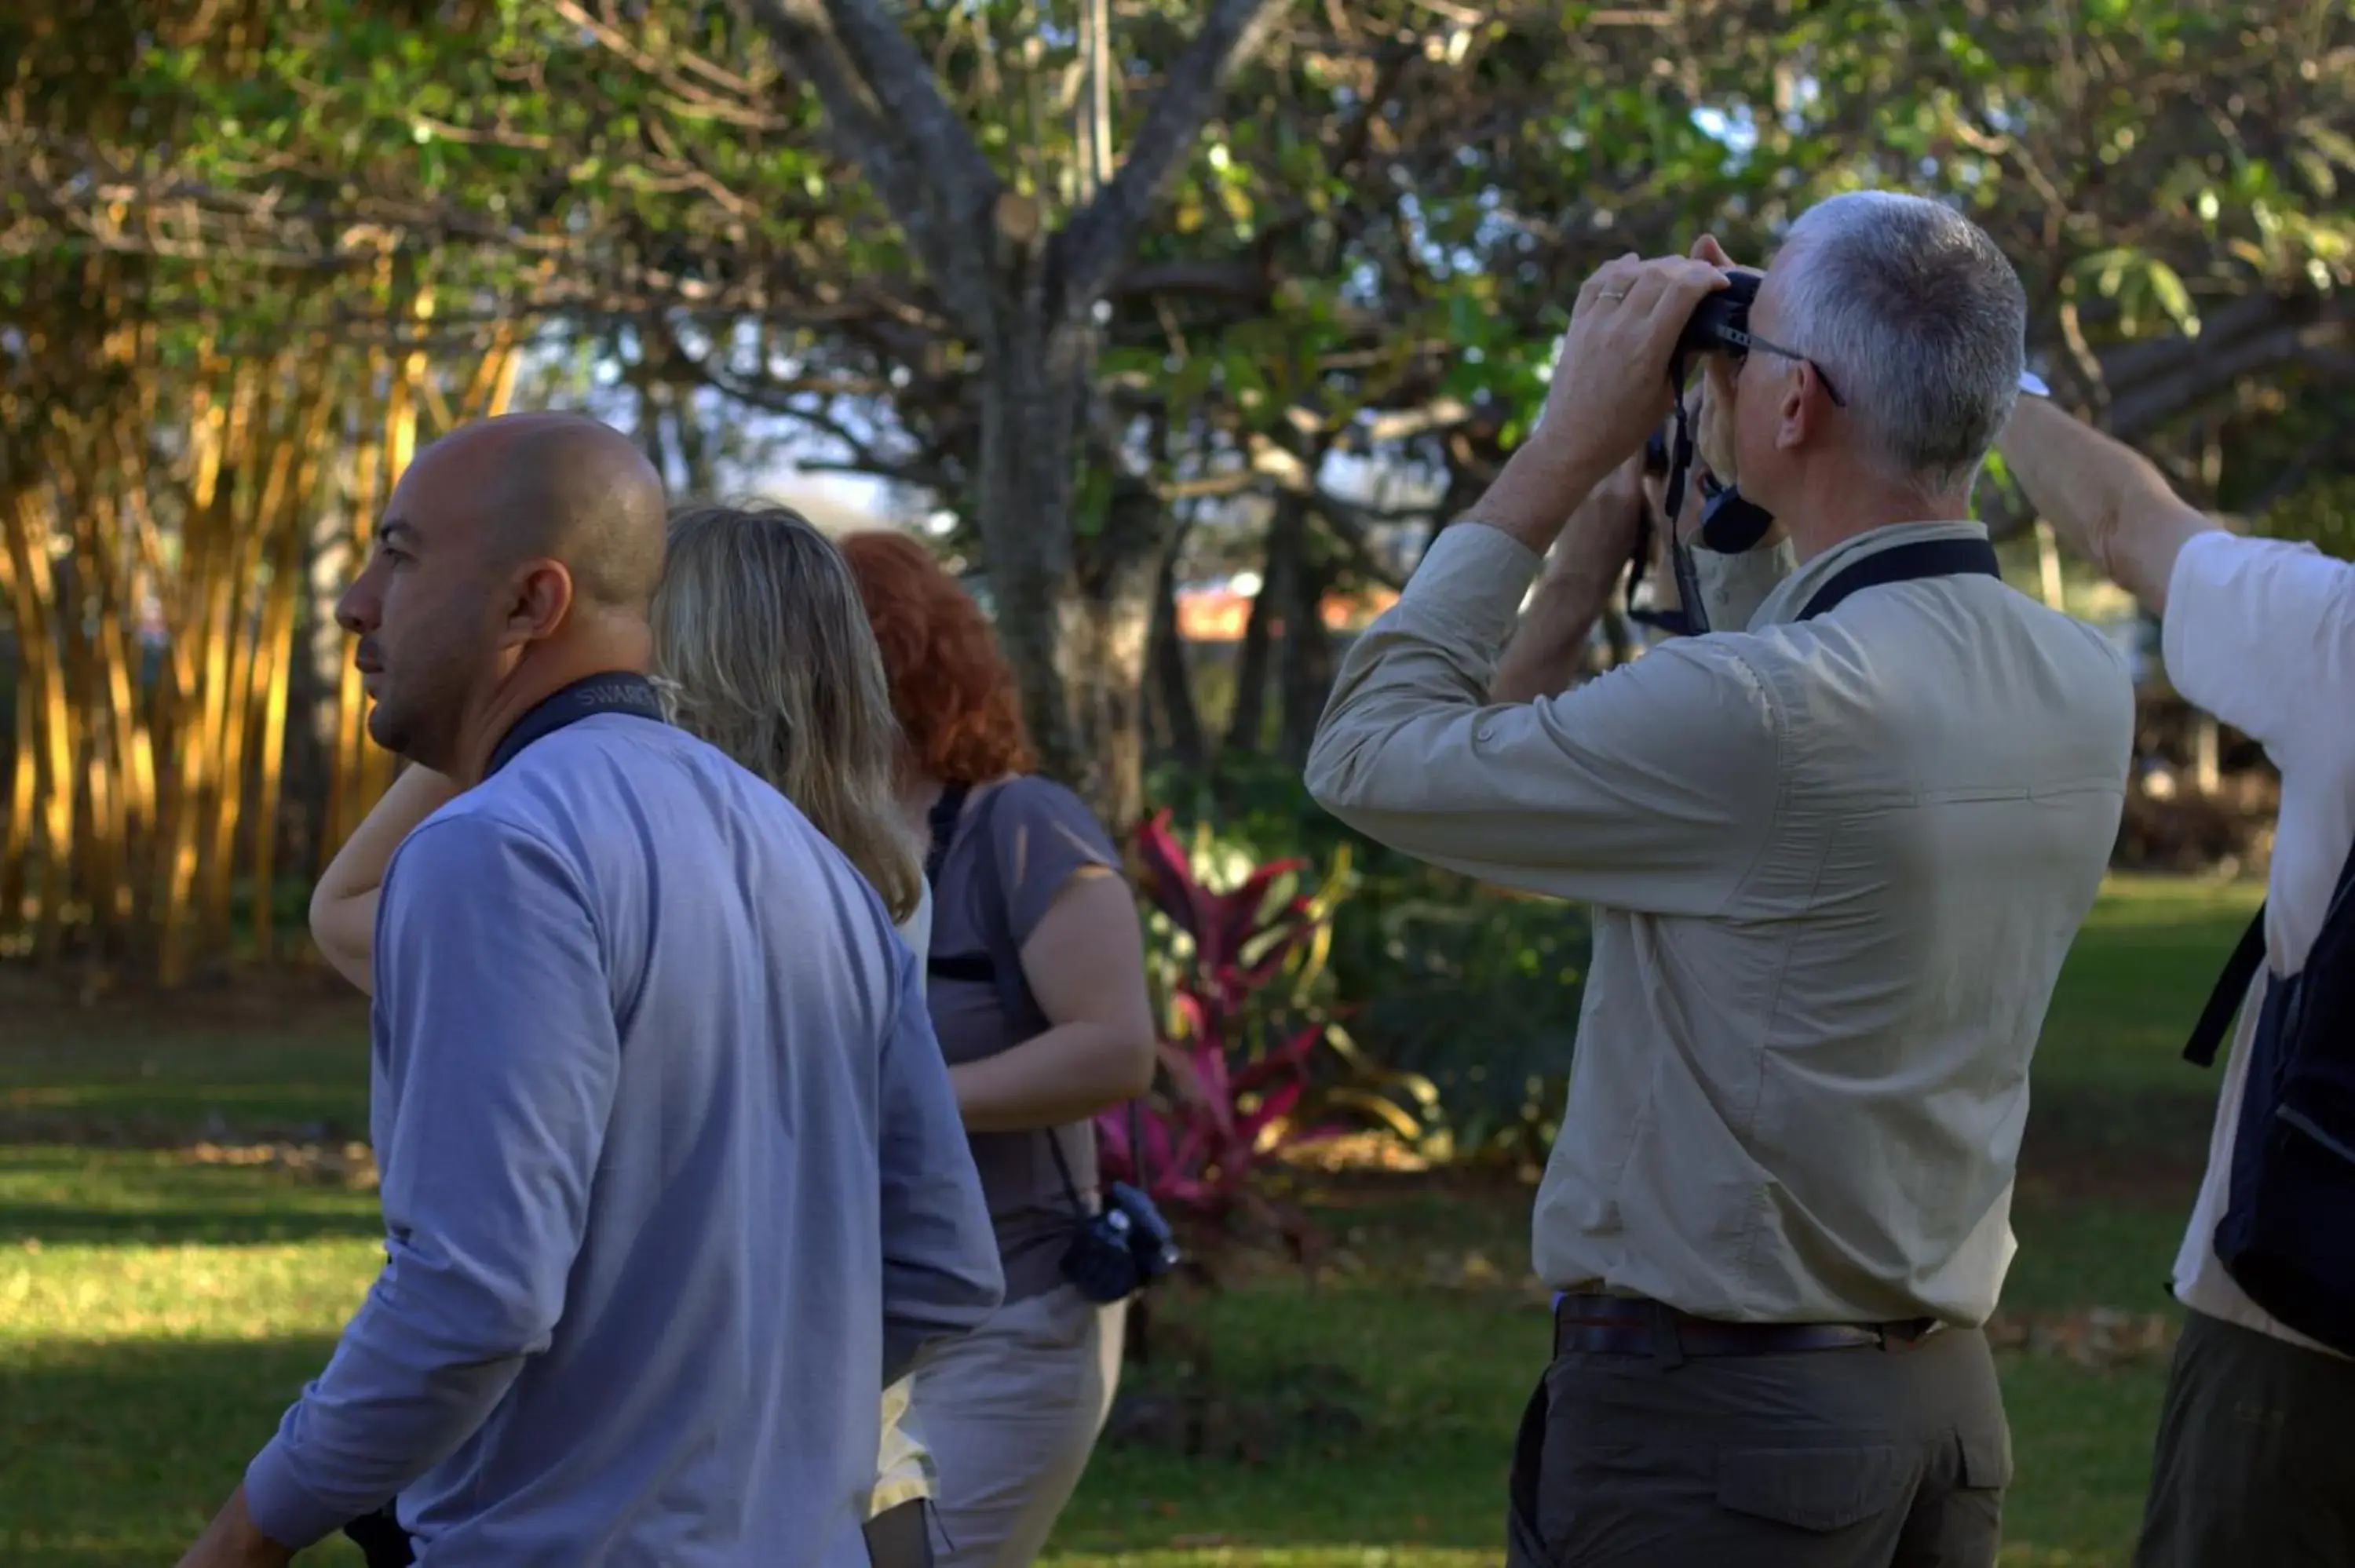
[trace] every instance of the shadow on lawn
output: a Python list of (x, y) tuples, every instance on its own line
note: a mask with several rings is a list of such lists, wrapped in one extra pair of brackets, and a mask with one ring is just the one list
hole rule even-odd
[(240, 1214), (192, 1209), (129, 1213), (105, 1208), (0, 1202), (0, 1245), (30, 1241), (45, 1245), (242, 1245), (332, 1239), (373, 1239), (384, 1234), (383, 1222), (370, 1214), (306, 1213), (260, 1211)]
[(380, 1237), (383, 1226), (374, 1192), (299, 1172), (208, 1160), (193, 1152), (0, 1144), (0, 1245), (226, 1245)]
[[(248, 1341), (41, 1343), (37, 1360), (0, 1352), (0, 1561), (14, 1568), (144, 1568), (176, 1560), (238, 1481), (247, 1460), (271, 1437), (285, 1407), (325, 1362), (334, 1342), (322, 1335)], [(357, 1562), (336, 1551), (304, 1553), (304, 1564)]]

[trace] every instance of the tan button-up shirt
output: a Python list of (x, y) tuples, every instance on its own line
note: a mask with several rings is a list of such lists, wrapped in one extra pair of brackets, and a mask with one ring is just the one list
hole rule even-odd
[(2015, 1250), (2008, 1220), (2032, 1052), (2063, 955), (2097, 893), (2121, 817), (2134, 701), (2123, 656), (2094, 630), (1984, 576), (1913, 580), (1860, 590), (1813, 621), (1796, 620), (1810, 596), (1847, 563), (1910, 539), (1985, 537), (1969, 523), (1881, 528), (1817, 556), (1761, 597), (1757, 562), (1719, 562), (1706, 595), (1714, 623), (1749, 629), (1670, 641), (1600, 678), (1530, 705), (1490, 705), (1485, 693), (1539, 557), (1498, 531), (1470, 522), (1444, 531), (1400, 600), (1350, 650), (1319, 731), (1306, 780), (1327, 810), (1383, 843), (1488, 881), (1597, 906), (1568, 1108), (1536, 1206), (1535, 1265), (1549, 1285), (1642, 1295), (1710, 1319), (1777, 1322), (1985, 1321)]

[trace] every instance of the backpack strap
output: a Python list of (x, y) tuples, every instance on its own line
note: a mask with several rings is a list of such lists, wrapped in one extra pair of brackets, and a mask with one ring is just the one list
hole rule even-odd
[[(1006, 916), (1007, 903), (989, 822), (1000, 792), (993, 789), (975, 807), (971, 831), (981, 839), (982, 851), (976, 868), (984, 949), (972, 953), (927, 955), (927, 973), (934, 978), (992, 984), (1005, 1015), (1024, 1036), (1043, 1031), (1049, 1022), (1029, 991)], [(941, 870), (970, 791), (965, 785), (947, 787), (927, 818), (932, 839), (925, 872), (937, 895)]]
[[(974, 953), (927, 955), (927, 971), (930, 976), (993, 985), (1001, 1011), (1024, 1040), (1051, 1026), (1029, 989), (1012, 935), (995, 841), (991, 834), (991, 815), (1004, 787), (986, 794), (975, 808), (970, 831), (981, 840), (975, 874), (984, 949)], [(946, 787), (927, 818), (932, 840), (925, 870), (937, 893), (940, 872), (969, 793), (968, 786)], [(1088, 1217), (1056, 1128), (1040, 1128), (1074, 1215)]]
[(2224, 966), (2185, 1047), (2183, 1059), (2199, 1067), (2211, 1067), (2231, 1022), (2245, 998), (2250, 984), (2265, 957), (2264, 906), (2261, 905)]

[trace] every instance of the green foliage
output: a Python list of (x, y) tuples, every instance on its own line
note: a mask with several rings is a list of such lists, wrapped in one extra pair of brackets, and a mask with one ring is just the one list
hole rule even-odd
[(1505, 893), (1412, 859), (1361, 838), (1320, 810), (1291, 772), (1255, 762), (1229, 765), (1207, 779), (1164, 771), (1152, 783), (1153, 799), (1241, 866), (1298, 855), (1319, 868), (1347, 863), (1351, 883), (1332, 911), (1329, 944), (1317, 976), (1319, 997), (1345, 1032), (1336, 1036), (1349, 1069), (1327, 1094), (1328, 1101), (1374, 1118), (1431, 1159), (1455, 1160), (1495, 1158), (1525, 1164), (1541, 1157), (1556, 1128), (1575, 1034), (1587, 954), (1587, 917), (1579, 906)]
[[(1135, 257), (1179, 281), (1115, 295), (1103, 380), (1121, 402), (1192, 421), (1195, 458), (1273, 439), (1312, 462), (1365, 412), (1464, 406), (1437, 424), (1472, 444), (1422, 453), (1447, 463), (1490, 458), (1523, 436), (1579, 279), (1610, 253), (1684, 249), (1702, 228), (1762, 259), (1796, 214), (1828, 193), (1870, 185), (1939, 192), (1963, 203), (1998, 237), (2029, 281), (2038, 353), (2060, 366), (2191, 330), (2254, 291), (2340, 291), (2355, 270), (2355, 23), (2336, 1), (2027, 10), (1961, 3), (1672, 5), (1640, 16), (1578, 4), (1477, 20), (1412, 0), (1297, 1), (1231, 81)], [(144, 286), (242, 332), (284, 323), (290, 296), (325, 321), (383, 315), (376, 259), (408, 256), (472, 316), (530, 313), (722, 328), (759, 323), (758, 354), (688, 354), (683, 366), (839, 427), (835, 397), (801, 392), (823, 364), (867, 406), (858, 421), (902, 435), (854, 459), (962, 484), (975, 465), (970, 356), (860, 173), (837, 155), (804, 75), (785, 69), (750, 8), (719, 0), (474, 0), (446, 5), (328, 0), (257, 9), (167, 4), (142, 28), (97, 0), (39, 0), (0, 21), (0, 55), (28, 87), (15, 209), (49, 214), (0, 252), (0, 289), (17, 295), (25, 269), (87, 251), (100, 228), (158, 263)], [(1039, 198), (1050, 227), (1080, 206), (1074, 11), (999, 0), (894, 13), (1000, 179)], [(2300, 357), (2237, 399), (2221, 500), (2271, 487), (2298, 440), (2272, 433), (2312, 385), (2346, 418), (2343, 380)], [(1133, 152), (1153, 94), (1188, 41), (1201, 8), (1158, 2), (1116, 15), (1110, 101), (1115, 148)], [(72, 144), (142, 177), (97, 204)], [(2232, 389), (2224, 373), (2156, 418), (2165, 427)]]

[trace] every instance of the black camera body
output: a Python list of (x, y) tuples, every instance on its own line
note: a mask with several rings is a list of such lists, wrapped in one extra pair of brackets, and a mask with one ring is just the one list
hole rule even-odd
[(1106, 1187), (1103, 1209), (1078, 1224), (1061, 1264), (1062, 1271), (1086, 1299), (1104, 1306), (1134, 1297), (1148, 1281), (1171, 1272), (1182, 1258), (1171, 1228), (1146, 1192), (1116, 1181)]
[[(1748, 331), (1750, 312), (1763, 280), (1757, 272), (1738, 270), (1727, 273), (1727, 287), (1705, 296), (1696, 307), (1680, 336), (1671, 365), (1679, 371), (1689, 356), (1704, 354), (1748, 354), (1754, 343)], [(1714, 552), (1738, 554), (1752, 548), (1772, 525), (1772, 515), (1729, 487), (1710, 489), (1698, 535), (1701, 544)], [(1680, 429), (1683, 418), (1680, 394), (1678, 414)]]
[[(1686, 323), (1670, 360), (1670, 378), (1677, 390), (1674, 441), (1657, 430), (1646, 448), (1646, 469), (1666, 477), (1665, 508), (1670, 520), (1680, 514), (1694, 452), (1682, 393), (1686, 367), (1695, 356), (1710, 354), (1746, 355), (1754, 344), (1748, 330), (1749, 314), (1763, 280), (1760, 273), (1731, 270), (1726, 286), (1703, 297)], [(1740, 554), (1754, 546), (1773, 524), (1773, 515), (1731, 486), (1709, 485), (1697, 542), (1715, 553)], [(1680, 544), (1670, 551), (1682, 608), (1674, 618), (1637, 610), (1636, 619), (1680, 635), (1709, 630), (1689, 547)], [(1631, 560), (1630, 594), (1641, 580), (1652, 549), (1648, 510)]]
[(1712, 353), (1745, 354), (1753, 344), (1747, 330), (1750, 312), (1763, 281), (1760, 274), (1748, 271), (1727, 272), (1727, 286), (1704, 296), (1687, 323), (1674, 353), (1678, 363), (1690, 356)]

